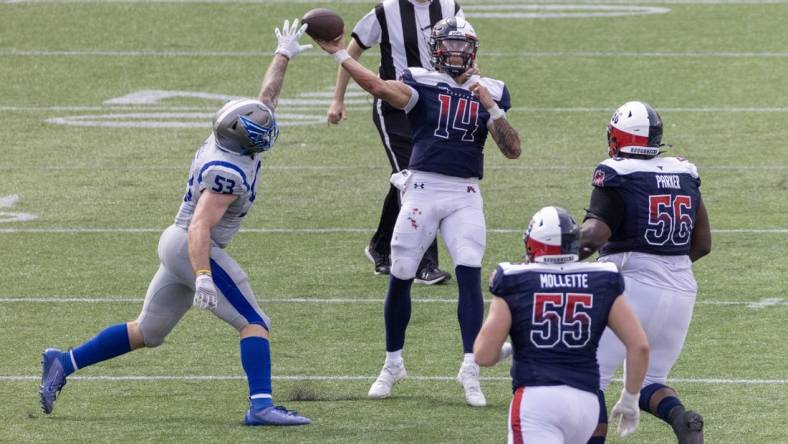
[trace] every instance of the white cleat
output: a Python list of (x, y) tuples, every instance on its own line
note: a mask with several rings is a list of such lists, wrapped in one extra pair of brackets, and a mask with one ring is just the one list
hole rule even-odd
[(403, 364), (397, 366), (388, 364), (385, 364), (378, 377), (371, 387), (368, 393), (368, 397), (374, 399), (383, 399), (390, 396), (393, 385), (404, 379), (408, 375)]
[(480, 370), (479, 366), (476, 364), (463, 364), (460, 369), (457, 380), (463, 387), (467, 404), (473, 407), (482, 407), (486, 406), (486, 399), (480, 388), (479, 376)]
[(512, 357), (513, 353), (513, 348), (511, 343), (509, 342), (505, 342), (502, 347), (499, 355), (497, 363), (500, 363), (508, 360)]

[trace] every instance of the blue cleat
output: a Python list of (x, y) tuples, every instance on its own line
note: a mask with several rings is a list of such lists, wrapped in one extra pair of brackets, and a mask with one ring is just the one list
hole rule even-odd
[(50, 414), (53, 410), (55, 401), (58, 395), (67, 382), (63, 366), (59, 359), (60, 355), (64, 352), (54, 348), (48, 348), (42, 354), (42, 378), (39, 392), (41, 406), (45, 414)]
[(264, 425), (289, 426), (311, 424), (311, 419), (298, 415), (297, 411), (289, 410), (282, 406), (271, 406), (266, 408), (258, 410), (249, 409), (246, 414), (244, 420), (245, 425), (255, 426)]

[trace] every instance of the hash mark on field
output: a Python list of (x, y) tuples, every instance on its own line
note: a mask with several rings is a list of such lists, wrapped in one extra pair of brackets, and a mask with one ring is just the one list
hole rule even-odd
[(747, 305), (748, 308), (760, 309), (765, 308), (769, 306), (779, 305), (783, 305), (784, 298), (764, 298), (757, 302), (753, 302)]
[[(97, 375), (95, 376), (70, 376), (69, 380), (96, 382), (109, 381), (227, 381), (246, 380), (246, 376), (234, 375), (185, 375), (177, 376), (167, 375), (151, 376), (139, 375), (117, 376)], [(671, 378), (669, 382), (678, 383), (748, 385), (760, 384), (767, 385), (783, 385), (788, 384), (788, 380), (782, 379), (736, 379), (714, 378)], [(372, 375), (273, 375), (271, 379), (282, 381), (372, 381), (377, 377)], [(39, 381), (41, 376), (26, 375), (0, 375), (0, 382), (25, 381)], [(456, 381), (456, 376), (428, 376), (408, 375), (407, 379), (415, 381)], [(479, 380), (492, 381), (510, 381), (510, 377), (487, 377), (481, 376)], [(614, 378), (618, 382), (623, 382), (622, 378)]]

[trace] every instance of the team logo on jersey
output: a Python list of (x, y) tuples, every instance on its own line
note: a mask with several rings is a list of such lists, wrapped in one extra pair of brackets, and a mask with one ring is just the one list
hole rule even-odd
[(597, 169), (594, 173), (593, 179), (592, 183), (594, 186), (603, 187), (604, 185), (605, 174), (603, 170), (599, 169)]
[(271, 139), (271, 130), (258, 124), (244, 116), (239, 116), (239, 119), (243, 125), (244, 129), (253, 145), (257, 147), (262, 147), (266, 148), (270, 146), (272, 142)]

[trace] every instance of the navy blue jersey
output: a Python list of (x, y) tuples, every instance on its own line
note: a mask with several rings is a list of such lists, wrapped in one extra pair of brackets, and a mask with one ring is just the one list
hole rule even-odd
[(478, 82), (487, 88), (493, 98), (501, 109), (508, 110), (511, 106), (509, 92), (503, 82), (485, 77), (473, 76), (463, 85), (457, 85), (450, 75), (421, 68), (410, 68), (403, 71), (402, 81), (412, 89), (414, 95), (405, 110), (411, 125), (413, 140), (413, 149), (410, 160), (409, 169), (464, 178), (476, 177), (480, 179), (483, 175), (483, 150), (488, 134), (487, 126), (490, 115), (467, 87)]
[(593, 183), (595, 187), (613, 190), (617, 193), (623, 206), (618, 223), (611, 225), (612, 234), (609, 240), (600, 250), (600, 255), (629, 251), (635, 251), (660, 255), (689, 255), (691, 235), (700, 198), (700, 180), (696, 167), (685, 159), (670, 157), (662, 158), (656, 157), (651, 159), (611, 158), (600, 163), (594, 172)]
[(514, 352), (511, 372), (513, 389), (523, 386), (540, 386), (565, 385), (594, 393), (599, 389), (599, 370), (596, 356), (599, 340), (607, 324), (609, 312), (615, 299), (624, 292), (624, 280), (613, 263), (572, 263), (560, 265), (532, 263), (528, 264), (500, 263), (497, 268), (495, 275), (490, 284), (490, 292), (505, 301), (510, 309), (512, 320), (510, 335)]

